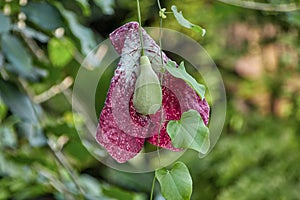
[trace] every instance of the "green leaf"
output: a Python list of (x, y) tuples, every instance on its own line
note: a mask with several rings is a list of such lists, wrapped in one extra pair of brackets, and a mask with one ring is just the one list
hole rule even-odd
[(0, 26), (0, 34), (5, 33), (9, 31), (11, 27), (10, 26), (11, 22), (10, 24), (10, 18), (6, 16), (0, 11), (0, 23), (1, 21)]
[(73, 58), (74, 52), (76, 48), (75, 46), (70, 39), (66, 38), (56, 39), (58, 38), (53, 38), (49, 41), (48, 46), (49, 59), (53, 64), (53, 65), (58, 67), (62, 67), (69, 63)]
[(190, 22), (186, 19), (183, 16), (181, 11), (179, 12), (177, 11), (177, 7), (174, 5), (172, 5), (171, 10), (172, 10), (175, 17), (178, 23), (182, 26), (193, 30), (194, 31), (199, 33), (203, 35), (201, 36), (204, 36), (206, 32), (207, 31), (203, 28)]
[(298, 26), (296, 27), (300, 27), (300, 13), (298, 12), (290, 12), (288, 13), (287, 14), (287, 21), (293, 25)]
[(25, 134), (27, 138), (32, 146), (39, 146), (44, 145), (46, 141), (42, 131), (41, 125), (39, 123), (39, 117), (41, 114), (41, 107), (33, 103), (27, 95), (20, 91), (18, 87), (11, 83), (7, 81), (5, 82), (0, 79), (0, 96), (5, 104), (9, 107), (10, 111), (21, 120), (18, 124), (19, 129), (21, 134)]
[(114, 13), (114, 11), (112, 7), (114, 4), (114, 0), (94, 0), (95, 4), (101, 8), (104, 14), (109, 15), (115, 14)]
[(81, 51), (86, 55), (96, 47), (96, 43), (94, 37), (93, 32), (89, 29), (80, 24), (77, 19), (77, 15), (71, 11), (64, 9), (64, 7), (60, 4), (56, 4), (63, 16), (67, 21), (69, 25), (69, 27), (72, 33), (80, 40), (81, 46)]
[(183, 162), (176, 162), (171, 170), (168, 170), (164, 168), (163, 169), (159, 169), (155, 171), (155, 176), (159, 183), (160, 183), (162, 195), (168, 200), (189, 200), (191, 196), (192, 192), (192, 179), (188, 169)]
[(198, 83), (192, 76), (187, 73), (185, 69), (184, 62), (181, 62), (179, 66), (177, 68), (175, 62), (169, 60), (167, 63), (166, 68), (170, 74), (177, 78), (179, 78), (183, 80), (194, 89), (199, 96), (203, 99), (205, 94), (205, 86), (201, 84)]
[(11, 196), (10, 191), (7, 189), (6, 191), (3, 187), (2, 190), (0, 194), (0, 199), (9, 199)]
[(3, 125), (5, 126), (0, 127), (0, 138), (1, 138), (0, 142), (0, 146), (3, 145), (5, 147), (16, 148), (17, 146), (17, 137), (14, 129), (13, 126), (9, 126)]
[[(103, 194), (109, 199), (114, 199), (131, 200), (142, 200), (147, 198), (143, 195), (144, 194), (130, 192), (119, 188), (112, 185), (103, 185), (102, 188)], [(105, 199), (103, 196), (101, 199), (103, 198), (105, 200)]]
[(76, 0), (77, 4), (78, 3), (82, 10), (84, 15), (86, 16), (90, 15), (91, 12), (90, 7), (88, 0)]
[(5, 117), (7, 114), (7, 107), (4, 103), (0, 97), (0, 122), (2, 122), (2, 121)]
[(22, 7), (21, 9), (26, 15), (29, 21), (33, 22), (34, 23), (43, 29), (51, 31), (59, 27), (62, 27), (63, 25), (62, 19), (60, 14), (56, 8), (49, 4), (44, 2), (38, 3), (33, 2), (29, 2), (26, 6)]
[(12, 35), (7, 34), (3, 34), (1, 39), (3, 52), (7, 59), (12, 65), (8, 65), (6, 66), (7, 70), (8, 70), (21, 76), (30, 79), (35, 80), (42, 75), (42, 70), (33, 67), (31, 58), (26, 49), (18, 38)]
[(0, 71), (2, 69), (5, 61), (4, 62), (4, 57), (1, 51), (0, 52)]
[(107, 199), (103, 197), (101, 189), (101, 185), (99, 181), (93, 177), (87, 174), (81, 174), (78, 181), (85, 192), (84, 196), (85, 196), (86, 199), (92, 199), (90, 200), (97, 199)]
[(31, 61), (31, 59), (25, 48), (18, 38), (12, 35), (6, 34), (2, 36), (2, 48), (3, 52), (8, 60), (13, 64), (15, 68), (14, 68), (16, 72), (20, 74), (25, 76), (29, 76), (32, 68)]
[[(13, 196), (15, 196), (15, 199), (34, 199), (34, 197), (42, 196), (44, 194), (45, 186), (41, 184), (35, 184), (33, 183), (29, 185), (29, 184), (27, 185), (25, 181), (24, 184), (20, 186), (20, 188), (16, 189), (18, 190), (14, 192), (17, 193)], [(26, 187), (26, 190), (23, 189)]]
[(49, 41), (49, 37), (43, 33), (37, 30), (31, 28), (27, 26), (27, 27), (21, 29), (19, 28), (15, 25), (14, 27), (13, 25), (13, 30), (16, 31), (20, 32), (26, 36), (26, 37), (35, 39), (43, 43), (45, 43)]
[(208, 152), (210, 145), (209, 134), (209, 130), (205, 125), (199, 113), (195, 110), (190, 110), (188, 111), (183, 113), (180, 120), (172, 120), (168, 123), (167, 128), (167, 132), (171, 139), (172, 143), (173, 146), (177, 148), (188, 148), (193, 149), (204, 154)]

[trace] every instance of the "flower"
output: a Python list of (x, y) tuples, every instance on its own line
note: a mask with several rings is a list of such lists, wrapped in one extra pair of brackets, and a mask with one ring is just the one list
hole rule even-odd
[[(163, 75), (162, 88), (162, 108), (152, 115), (143, 115), (136, 112), (132, 102), (135, 84), (139, 70), (139, 59), (141, 54), (139, 32), (138, 33), (139, 25), (137, 22), (130, 22), (120, 27), (110, 34), (110, 39), (114, 48), (121, 56), (118, 66), (111, 81), (103, 109), (100, 115), (96, 136), (97, 142), (104, 147), (111, 156), (119, 163), (123, 163), (131, 159), (139, 153), (143, 147), (146, 141), (154, 145), (174, 151), (178, 151), (183, 150), (173, 147), (169, 136), (166, 130), (167, 125), (170, 120), (179, 120), (183, 112), (193, 109), (199, 112), (205, 124), (208, 124), (210, 108), (205, 99), (202, 100), (191, 87), (182, 80), (174, 77), (166, 71)], [(160, 62), (160, 48), (150, 36), (143, 30), (143, 35), (145, 55), (149, 57), (153, 68), (159, 78), (162, 76)], [(165, 64), (169, 59), (165, 54), (162, 55)], [(161, 124), (161, 116), (163, 116), (163, 123)], [(159, 137), (158, 137), (158, 130), (160, 130)]]

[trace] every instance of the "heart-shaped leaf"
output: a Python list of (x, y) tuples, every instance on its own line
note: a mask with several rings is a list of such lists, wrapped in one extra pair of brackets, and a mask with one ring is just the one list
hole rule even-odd
[(181, 11), (179, 12), (178, 13), (177, 8), (174, 4), (171, 8), (171, 10), (172, 10), (175, 17), (178, 23), (182, 26), (193, 30), (194, 31), (199, 33), (203, 35), (201, 36), (204, 36), (206, 32), (206, 30), (201, 27), (190, 22), (186, 19), (183, 16)]
[(197, 94), (203, 99), (205, 94), (205, 86), (201, 84), (198, 83), (192, 76), (187, 73), (185, 69), (184, 62), (181, 62), (179, 66), (177, 67), (175, 62), (169, 60), (167, 63), (166, 68), (169, 73), (175, 77), (183, 80), (194, 89)]
[(172, 143), (173, 146), (177, 148), (188, 148), (193, 149), (204, 154), (208, 152), (210, 145), (209, 134), (209, 130), (205, 125), (199, 113), (195, 110), (190, 110), (188, 111), (183, 113), (180, 120), (173, 120), (168, 123), (167, 128), (167, 132), (171, 139)]
[(159, 169), (155, 171), (155, 176), (159, 183), (160, 183), (162, 195), (168, 200), (189, 200), (191, 196), (192, 192), (192, 179), (188, 169), (183, 162), (176, 162), (171, 170), (168, 170), (164, 168), (163, 169)]

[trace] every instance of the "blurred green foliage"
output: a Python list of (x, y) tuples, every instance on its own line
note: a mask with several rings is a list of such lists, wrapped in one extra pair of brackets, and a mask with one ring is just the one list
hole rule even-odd
[[(55, 0), (9, 1), (0, 1), (0, 124), (0, 199), (148, 199), (153, 173), (145, 174), (127, 174), (107, 168), (93, 158), (81, 143), (72, 117), (77, 117), (76, 123), (81, 124), (80, 116), (73, 116), (70, 100), (71, 86), (82, 61), (87, 54), (112, 31), (126, 22), (137, 19), (136, 2), (125, 0), (67, 0), (61, 1)], [(300, 193), (300, 72), (299, 58), (300, 46), (299, 40), (300, 12), (279, 12), (252, 10), (229, 5), (216, 1), (180, 0), (161, 2), (168, 12), (174, 3), (192, 23), (201, 25), (208, 31), (205, 37), (179, 25), (172, 15), (168, 14), (162, 26), (183, 32), (199, 42), (207, 50), (218, 66), (226, 86), (228, 105), (226, 122), (220, 139), (213, 151), (206, 158), (198, 159), (198, 155), (192, 152), (187, 153), (181, 160), (188, 164), (193, 180), (193, 190), (192, 199), (244, 200), (285, 199), (299, 199)], [(158, 9), (155, 1), (141, 0), (143, 25), (148, 26), (158, 26), (159, 22)], [(106, 90), (113, 70), (107, 70), (104, 77)], [(96, 98), (102, 106), (106, 93), (98, 91)], [(280, 1), (259, 1), (276, 4)], [(159, 190), (155, 190), (159, 198)], [(100, 105), (97, 112), (101, 110)]]

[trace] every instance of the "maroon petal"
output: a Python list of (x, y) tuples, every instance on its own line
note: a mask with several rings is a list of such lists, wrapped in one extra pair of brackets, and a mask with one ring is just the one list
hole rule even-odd
[[(178, 149), (172, 146), (170, 138), (166, 131), (167, 123), (171, 120), (179, 120), (181, 116), (181, 109), (180, 104), (177, 98), (173, 92), (168, 88), (164, 86), (162, 88), (163, 99), (162, 100), (162, 109), (154, 115), (150, 117), (155, 125), (155, 129), (152, 131), (154, 132), (153, 136), (147, 139), (148, 142), (154, 145), (162, 147), (171, 150), (175, 151), (179, 151), (182, 149)], [(164, 121), (162, 125), (160, 125), (161, 119)], [(158, 132), (160, 129), (160, 133), (158, 137)]]
[(147, 139), (147, 143), (148, 142), (154, 145), (167, 149), (174, 151), (180, 151), (183, 149), (176, 148), (172, 146), (171, 140), (166, 130), (167, 124), (169, 122), (164, 122), (161, 127), (159, 137), (158, 134), (156, 134), (151, 137)]
[(139, 153), (142, 148), (144, 144), (144, 140), (140, 138), (128, 137), (126, 137), (126, 134), (118, 134), (116, 130), (111, 130), (112, 133), (105, 134), (101, 133), (101, 129), (97, 129), (97, 133), (96, 138), (97, 140), (117, 162), (122, 163), (126, 162), (134, 157)]
[[(166, 131), (167, 123), (171, 120), (179, 120), (182, 113), (187, 111), (191, 109), (197, 110), (200, 114), (205, 124), (207, 125), (209, 120), (209, 106), (206, 100), (201, 100), (194, 90), (183, 81), (180, 79), (174, 77), (167, 72), (164, 75), (163, 100), (162, 106), (164, 111), (164, 119), (165, 121), (161, 129), (159, 137), (158, 136), (158, 128), (154, 129), (155, 134), (146, 141), (150, 143), (170, 150), (176, 151), (181, 150), (172, 146), (170, 138)], [(160, 114), (156, 113), (155, 116), (151, 117), (153, 119), (157, 119)], [(156, 127), (160, 126), (158, 124)]]
[[(179, 120), (182, 113), (190, 109), (198, 110), (206, 125), (209, 119), (209, 106), (205, 100), (201, 100), (193, 90), (183, 81), (170, 75), (168, 72), (165, 72), (163, 82), (163, 100), (162, 109), (154, 115), (146, 116), (140, 114), (136, 112), (132, 104), (132, 97), (137, 76), (139, 69), (139, 60), (141, 53), (140, 48), (140, 42), (138, 30), (138, 23), (134, 22), (130, 22), (119, 28), (110, 34), (110, 39), (117, 52), (121, 54), (121, 58), (111, 83), (107, 96), (104, 107), (101, 113), (97, 130), (96, 139), (117, 162), (125, 162), (137, 155), (142, 148), (146, 137), (148, 142), (174, 151), (180, 150), (173, 147), (170, 139), (166, 131), (167, 123), (171, 120)], [(152, 66), (160, 78), (160, 70), (160, 48), (150, 36), (143, 30), (143, 34), (145, 53), (150, 59)], [(164, 53), (163, 56), (165, 64), (168, 59)], [(164, 123), (160, 126), (161, 116), (163, 116)], [(158, 136), (158, 131), (160, 127), (160, 135)]]
[[(131, 101), (138, 72), (140, 52), (139, 47), (140, 47), (138, 29), (138, 23), (134, 22), (133, 23), (129, 23), (115, 30), (110, 36), (113, 45), (118, 53), (121, 53), (121, 58), (117, 68), (111, 81), (110, 87), (108, 91), (103, 110), (100, 115), (99, 123), (97, 128), (96, 139), (100, 145), (102, 145), (115, 160), (122, 163), (132, 158), (139, 153), (143, 146), (145, 139), (143, 139), (151, 136), (149, 130), (151, 123), (150, 117), (141, 115), (135, 111)], [(150, 41), (151, 39), (144, 31), (145, 40)], [(149, 42), (145, 42), (145, 45), (149, 45)]]
[[(178, 100), (181, 108), (181, 112), (185, 112), (191, 109), (193, 109), (199, 112), (205, 124), (207, 125), (209, 121), (209, 113), (210, 109), (208, 104), (205, 99), (202, 100), (192, 88), (182, 80), (174, 77), (169, 73), (167, 71), (164, 75), (164, 83), (163, 81), (164, 86), (170, 89), (174, 94)], [(169, 112), (171, 111), (166, 111)]]

